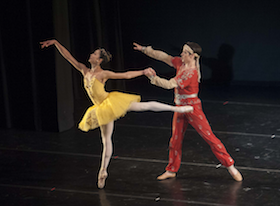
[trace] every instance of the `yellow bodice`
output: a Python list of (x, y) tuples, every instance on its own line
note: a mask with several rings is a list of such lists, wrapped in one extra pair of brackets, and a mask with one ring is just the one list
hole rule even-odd
[(98, 105), (100, 105), (107, 97), (109, 93), (105, 91), (104, 84), (99, 81), (99, 80), (94, 77), (89, 81), (85, 78), (84, 79), (84, 87), (86, 90), (88, 94), (88, 95), (93, 103), (93, 104)]

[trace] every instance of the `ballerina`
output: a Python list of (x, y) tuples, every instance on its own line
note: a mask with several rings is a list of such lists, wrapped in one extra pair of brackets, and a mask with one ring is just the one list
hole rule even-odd
[(84, 87), (87, 93), (94, 105), (88, 108), (79, 124), (79, 129), (86, 132), (100, 127), (103, 147), (101, 164), (98, 176), (98, 188), (104, 188), (106, 179), (107, 179), (108, 175), (107, 169), (113, 152), (112, 145), (112, 136), (114, 125), (114, 121), (123, 116), (130, 111), (153, 111), (157, 112), (162, 111), (169, 111), (182, 113), (193, 112), (193, 106), (186, 106), (178, 107), (154, 101), (146, 102), (140, 102), (141, 97), (138, 95), (124, 93), (115, 91), (113, 92), (106, 92), (104, 88), (105, 84), (108, 79), (131, 79), (145, 74), (145, 70), (121, 72), (116, 73), (112, 71), (102, 69), (101, 64), (109, 62), (111, 59), (111, 54), (103, 48), (100, 48), (94, 51), (89, 57), (88, 61), (92, 67), (90, 68), (86, 67), (83, 63), (78, 62), (64, 46), (60, 44), (56, 39), (40, 42), (42, 49), (49, 46), (54, 45), (63, 57), (77, 69), (83, 75), (84, 83)]

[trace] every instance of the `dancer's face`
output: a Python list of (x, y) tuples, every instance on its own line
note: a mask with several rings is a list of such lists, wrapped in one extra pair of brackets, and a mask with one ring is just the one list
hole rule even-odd
[(181, 54), (181, 58), (182, 62), (186, 64), (190, 62), (194, 57), (195, 56), (188, 51), (187, 50), (187, 49), (183, 47), (182, 53)]
[(98, 49), (99, 50), (95, 50), (94, 53), (90, 54), (89, 60), (88, 61), (92, 64), (100, 64), (100, 59), (101, 61), (100, 56), (100, 50)]

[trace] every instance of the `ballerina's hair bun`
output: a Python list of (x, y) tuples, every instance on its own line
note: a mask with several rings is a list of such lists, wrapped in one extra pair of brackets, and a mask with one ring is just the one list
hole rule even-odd
[(105, 64), (111, 61), (112, 57), (112, 54), (111, 56), (110, 52), (107, 51), (103, 48), (99, 48), (100, 52), (100, 58), (103, 59), (103, 62), (101, 62)]

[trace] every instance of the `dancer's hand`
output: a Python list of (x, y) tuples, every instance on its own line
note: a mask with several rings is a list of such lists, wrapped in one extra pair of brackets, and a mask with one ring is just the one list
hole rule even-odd
[(150, 67), (144, 70), (144, 74), (149, 78), (155, 77), (156, 75), (156, 74), (155, 70)]
[(40, 42), (42, 50), (44, 47), (47, 47), (51, 45), (53, 45), (58, 41), (54, 40), (49, 40), (41, 42)]
[(144, 47), (134, 42), (134, 44), (133, 42), (134, 48), (133, 46), (134, 50), (142, 51), (142, 47)]

